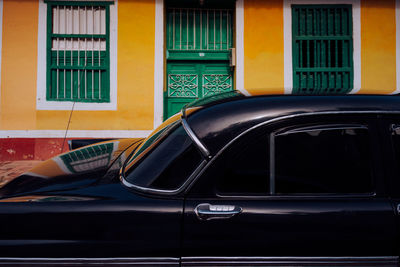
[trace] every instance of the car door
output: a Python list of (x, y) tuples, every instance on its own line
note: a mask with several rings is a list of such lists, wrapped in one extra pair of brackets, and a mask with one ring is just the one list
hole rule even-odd
[[(390, 189), (388, 193), (389, 194), (394, 208), (396, 211), (397, 238), (400, 235), (400, 167), (400, 115), (385, 115), (380, 117), (380, 126), (383, 152), (384, 166), (385, 175), (387, 178), (386, 183), (388, 188)], [(399, 237), (397, 240), (397, 246), (399, 249), (400, 242)], [(400, 255), (400, 251), (398, 250), (396, 254)]]
[(211, 161), (186, 195), (183, 240), (183, 252), (182, 265), (187, 266), (199, 261), (205, 266), (219, 264), (248, 265), (261, 264), (311, 264), (322, 263), (344, 264), (357, 263), (366, 266), (381, 264), (395, 265), (397, 261), (395, 247), (395, 225), (394, 214), (391, 204), (382, 187), (382, 175), (378, 170), (381, 166), (379, 147), (374, 118), (355, 116), (340, 117), (324, 116), (326, 117), (303, 118), (268, 126), (259, 127), (240, 137)]
[[(137, 194), (128, 190), (118, 183), (111, 184), (94, 186), (89, 189), (85, 189), (54, 195), (29, 196), (25, 196), (26, 201), (22, 198), (6, 199), (0, 203), (0, 267), (5, 265), (4, 257), (31, 258), (58, 258), (64, 264), (68, 263), (73, 264), (79, 258), (140, 258), (134, 261), (128, 260), (124, 263), (138, 264), (160, 264), (179, 265), (180, 234), (183, 200), (171, 198), (158, 198)], [(38, 266), (50, 264), (47, 262), (41, 262)], [(98, 260), (103, 264), (108, 263)]]
[[(102, 149), (88, 147), (59, 156), (43, 163), (30, 172), (24, 174), (2, 188), (0, 203), (0, 266), (87, 266), (91, 265), (102, 266), (143, 266), (148, 265), (179, 266), (181, 234), (181, 224), (183, 213), (183, 197), (150, 194), (131, 189), (123, 184), (119, 178), (120, 169), (134, 148), (130, 148), (112, 163), (107, 171), (95, 167), (104, 164), (105, 153), (113, 153), (112, 149), (107, 151), (102, 144)], [(177, 172), (185, 168), (175, 169), (177, 162), (170, 167), (175, 171), (167, 171), (163, 178), (170, 181), (169, 176), (175, 177)], [(55, 174), (52, 176), (41, 175), (40, 171)], [(159, 163), (156, 167), (153, 163), (152, 169), (161, 168)], [(170, 142), (172, 146), (179, 147), (176, 142)], [(179, 161), (169, 153), (172, 161)], [(62, 161), (64, 156), (70, 161)], [(103, 152), (102, 157), (97, 154)], [(164, 147), (165, 151), (172, 152)]]

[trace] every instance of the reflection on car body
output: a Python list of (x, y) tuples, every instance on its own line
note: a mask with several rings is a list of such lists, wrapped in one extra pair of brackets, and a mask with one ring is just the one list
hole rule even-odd
[(145, 140), (129, 139), (109, 141), (80, 148), (51, 159), (7, 184), (0, 191), (0, 264), (21, 265), (40, 264), (133, 266), (142, 265), (200, 266), (399, 266), (399, 234), (398, 209), (400, 202), (400, 99), (393, 96), (268, 96), (246, 97), (236, 92), (202, 100), (186, 107), (182, 111), (166, 121)]

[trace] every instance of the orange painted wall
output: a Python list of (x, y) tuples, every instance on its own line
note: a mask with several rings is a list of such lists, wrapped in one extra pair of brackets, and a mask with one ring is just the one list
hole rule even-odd
[[(155, 4), (154, 0), (118, 0), (117, 81), (117, 111), (73, 111), (70, 130), (149, 130), (153, 129), (154, 78)], [(38, 0), (17, 1), (13, 0), (5, 0), (3, 7), (3, 37), (2, 58), (0, 130), (65, 130), (71, 111), (60, 111), (36, 110), (37, 78), (38, 24)]]
[[(118, 107), (116, 111), (74, 111), (72, 117), (70, 127), (71, 130), (151, 130), (153, 127), (154, 79), (154, 58), (155, 22), (154, 18), (155, 10), (155, 5), (154, 0), (118, 0), (118, 41), (117, 90)], [(67, 111), (37, 111), (37, 129), (65, 129), (67, 124), (68, 118), (70, 113)]]
[(11, 0), (3, 0), (3, 27), (2, 46), (1, 77), (1, 93), (0, 128), (16, 130), (23, 129), (34, 129), (36, 125), (36, 88), (37, 52), (38, 24), (38, 1), (24, 0), (19, 1)]
[(123, 117), (123, 123), (129, 125), (130, 129), (140, 130), (153, 128), (154, 92), (154, 71), (155, 49), (155, 0), (123, 0), (118, 2), (119, 6), (118, 41), (118, 107), (121, 108), (120, 112)]
[(395, 0), (362, 0), (361, 3), (361, 89), (358, 93), (392, 93), (396, 88), (396, 35), (395, 12)]
[(245, 23), (244, 28), (244, 79), (245, 87), (249, 93), (253, 94), (262, 93), (283, 93), (284, 81), (284, 60), (283, 1), (281, 0), (244, 0), (244, 19)]
[[(118, 103), (116, 111), (74, 111), (70, 127), (73, 130), (149, 130), (153, 128), (154, 111), (154, 82), (155, 0), (118, 0), (118, 30), (117, 55)], [(70, 111), (54, 111), (36, 110), (38, 30), (38, 0), (3, 0), (3, 15), (1, 77), (0, 130), (65, 130)], [(244, 0), (244, 78), (245, 87), (251, 94), (266, 93), (283, 93), (284, 81), (284, 41), (283, 18), (283, 0)], [(362, 88), (359, 93), (377, 92), (372, 89), (379, 89), (379, 93), (390, 93), (396, 89), (396, 45), (395, 0), (361, 0), (361, 72)]]

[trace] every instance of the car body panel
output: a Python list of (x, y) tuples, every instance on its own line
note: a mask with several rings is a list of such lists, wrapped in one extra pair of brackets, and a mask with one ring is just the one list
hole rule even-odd
[[(78, 191), (63, 192), (66, 196), (65, 201), (29, 202), (15, 202), (1, 203), (0, 218), (0, 257), (58, 257), (62, 258), (69, 257), (75, 258), (80, 257), (160, 257), (179, 256), (180, 238), (180, 225), (182, 206), (182, 200), (151, 199), (130, 193), (122, 185), (118, 184), (93, 186), (85, 190), (80, 195)], [(95, 190), (112, 192), (113, 195), (120, 195), (119, 199), (114, 199), (109, 196), (94, 193)], [(68, 200), (69, 196), (80, 197), (86, 199), (72, 201)], [(62, 193), (56, 193), (61, 199)]]
[[(141, 138), (102, 143), (112, 145), (113, 149), (108, 151), (109, 155), (108, 160), (93, 166), (98, 166), (96, 171), (89, 172), (85, 170), (73, 172), (65, 167), (65, 172), (49, 170), (49, 166), (60, 166), (52, 164), (61, 157), (50, 160), (35, 168), (28, 173), (19, 177), (3, 189), (3, 197), (0, 201), (0, 257), (36, 257), (65, 258), (138, 257), (153, 256), (162, 257), (179, 255), (180, 225), (183, 199), (161, 199), (138, 194), (131, 191), (120, 183), (118, 176), (120, 167), (130, 153), (141, 143)], [(60, 155), (69, 156), (84, 149), (92, 150), (97, 144)], [(56, 174), (50, 176), (38, 176), (45, 171)], [(168, 227), (169, 231), (163, 231), (164, 227)], [(90, 162), (92, 158), (88, 157), (85, 159)]]
[[(305, 199), (301, 197), (271, 197), (270, 199), (256, 200), (242, 199), (190, 199), (186, 200), (183, 252), (184, 256), (202, 257), (209, 256), (219, 257), (224, 256), (260, 256), (264, 257), (285, 256), (377, 256), (396, 255), (396, 238), (394, 234), (396, 227), (392, 207), (388, 199), (361, 198), (315, 198)], [(195, 212), (195, 207), (202, 203), (209, 203), (215, 205), (231, 205), (242, 208), (241, 213), (229, 219), (220, 219), (200, 221)]]
[[(136, 266), (141, 265), (192, 266), (364, 266), (397, 266), (399, 262), (399, 229), (398, 214), (395, 210), (399, 195), (391, 200), (388, 185), (396, 179), (394, 163), (388, 160), (389, 143), (382, 130), (378, 130), (373, 134), (376, 141), (374, 152), (374, 166), (377, 180), (376, 191), (369, 195), (347, 196), (272, 196), (254, 197), (210, 195), (204, 190), (193, 196), (192, 191), (201, 179), (202, 170), (196, 170), (192, 183), (184, 184), (184, 190), (163, 194), (126, 187), (120, 180), (120, 169), (135, 149), (141, 145), (143, 140), (130, 140), (120, 147), (111, 142), (105, 142), (110, 146), (107, 158), (95, 153), (93, 157), (79, 158), (76, 154), (84, 151), (88, 154), (94, 147), (88, 146), (53, 159), (9, 183), (0, 192), (0, 264), (26, 266), (30, 264), (70, 266), (94, 264), (98, 266)], [(194, 136), (209, 153), (205, 155), (201, 168), (205, 168), (239, 137), (251, 130), (264, 125), (277, 125), (282, 122), (289, 126), (305, 117), (314, 117), (323, 120), (329, 115), (344, 114), (349, 116), (367, 114), (375, 127), (383, 127), (378, 119), (387, 114), (400, 114), (400, 98), (387, 96), (268, 96), (246, 97), (236, 93), (230, 98), (214, 97), (214, 101), (201, 101), (191, 105), (166, 123), (176, 122), (182, 117)], [(240, 214), (225, 219), (199, 220), (196, 206), (205, 204), (240, 207)], [(158, 135), (159, 128), (150, 137)]]
[(142, 138), (135, 138), (131, 139), (122, 139), (98, 143), (70, 151), (47, 160), (39, 164), (29, 171), (12, 180), (0, 189), (0, 197), (22, 196), (29, 193), (57, 190), (62, 190), (81, 187), (89, 185), (106, 175), (110, 169), (119, 169), (126, 158), (143, 140)]
[[(356, 256), (360, 257), (397, 255), (398, 240), (396, 236), (397, 224), (391, 201), (384, 189), (384, 175), (381, 171), (384, 166), (380, 158), (381, 146), (378, 114), (333, 114), (321, 116), (315, 114), (304, 117), (293, 118), (256, 128), (229, 144), (230, 148), (238, 146), (238, 150), (223, 149), (214, 156), (202, 173), (188, 190), (185, 205), (183, 256), (188, 257), (247, 257), (256, 255), (260, 257), (290, 256), (295, 257), (325, 257)], [(366, 141), (370, 147), (370, 166), (374, 183), (374, 192), (358, 194), (321, 194), (317, 193), (291, 194), (244, 194), (225, 194), (218, 191), (217, 184), (219, 172), (211, 172), (207, 175), (207, 168), (212, 168), (215, 163), (218, 167), (218, 158), (236, 153), (247, 155), (246, 157), (252, 159), (247, 150), (243, 150), (240, 144), (253, 145), (249, 140), (253, 140), (257, 147), (264, 146), (265, 142), (258, 142), (257, 136), (274, 137), (276, 133), (314, 127), (318, 130), (320, 125), (342, 127), (354, 127), (363, 126), (369, 133)], [(195, 208), (206, 203), (214, 206), (233, 207), (242, 211), (232, 217), (201, 220)], [(239, 159), (233, 164), (246, 164)], [(243, 183), (252, 178), (243, 176)], [(290, 164), (286, 163), (289, 169)]]

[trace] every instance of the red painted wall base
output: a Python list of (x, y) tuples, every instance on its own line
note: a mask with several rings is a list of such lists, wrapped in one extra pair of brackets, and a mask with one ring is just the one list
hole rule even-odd
[(32, 160), (45, 160), (57, 155), (61, 153), (69, 150), (67, 141), (72, 139), (66, 139), (63, 146), (64, 138), (0, 138), (0, 161)]

